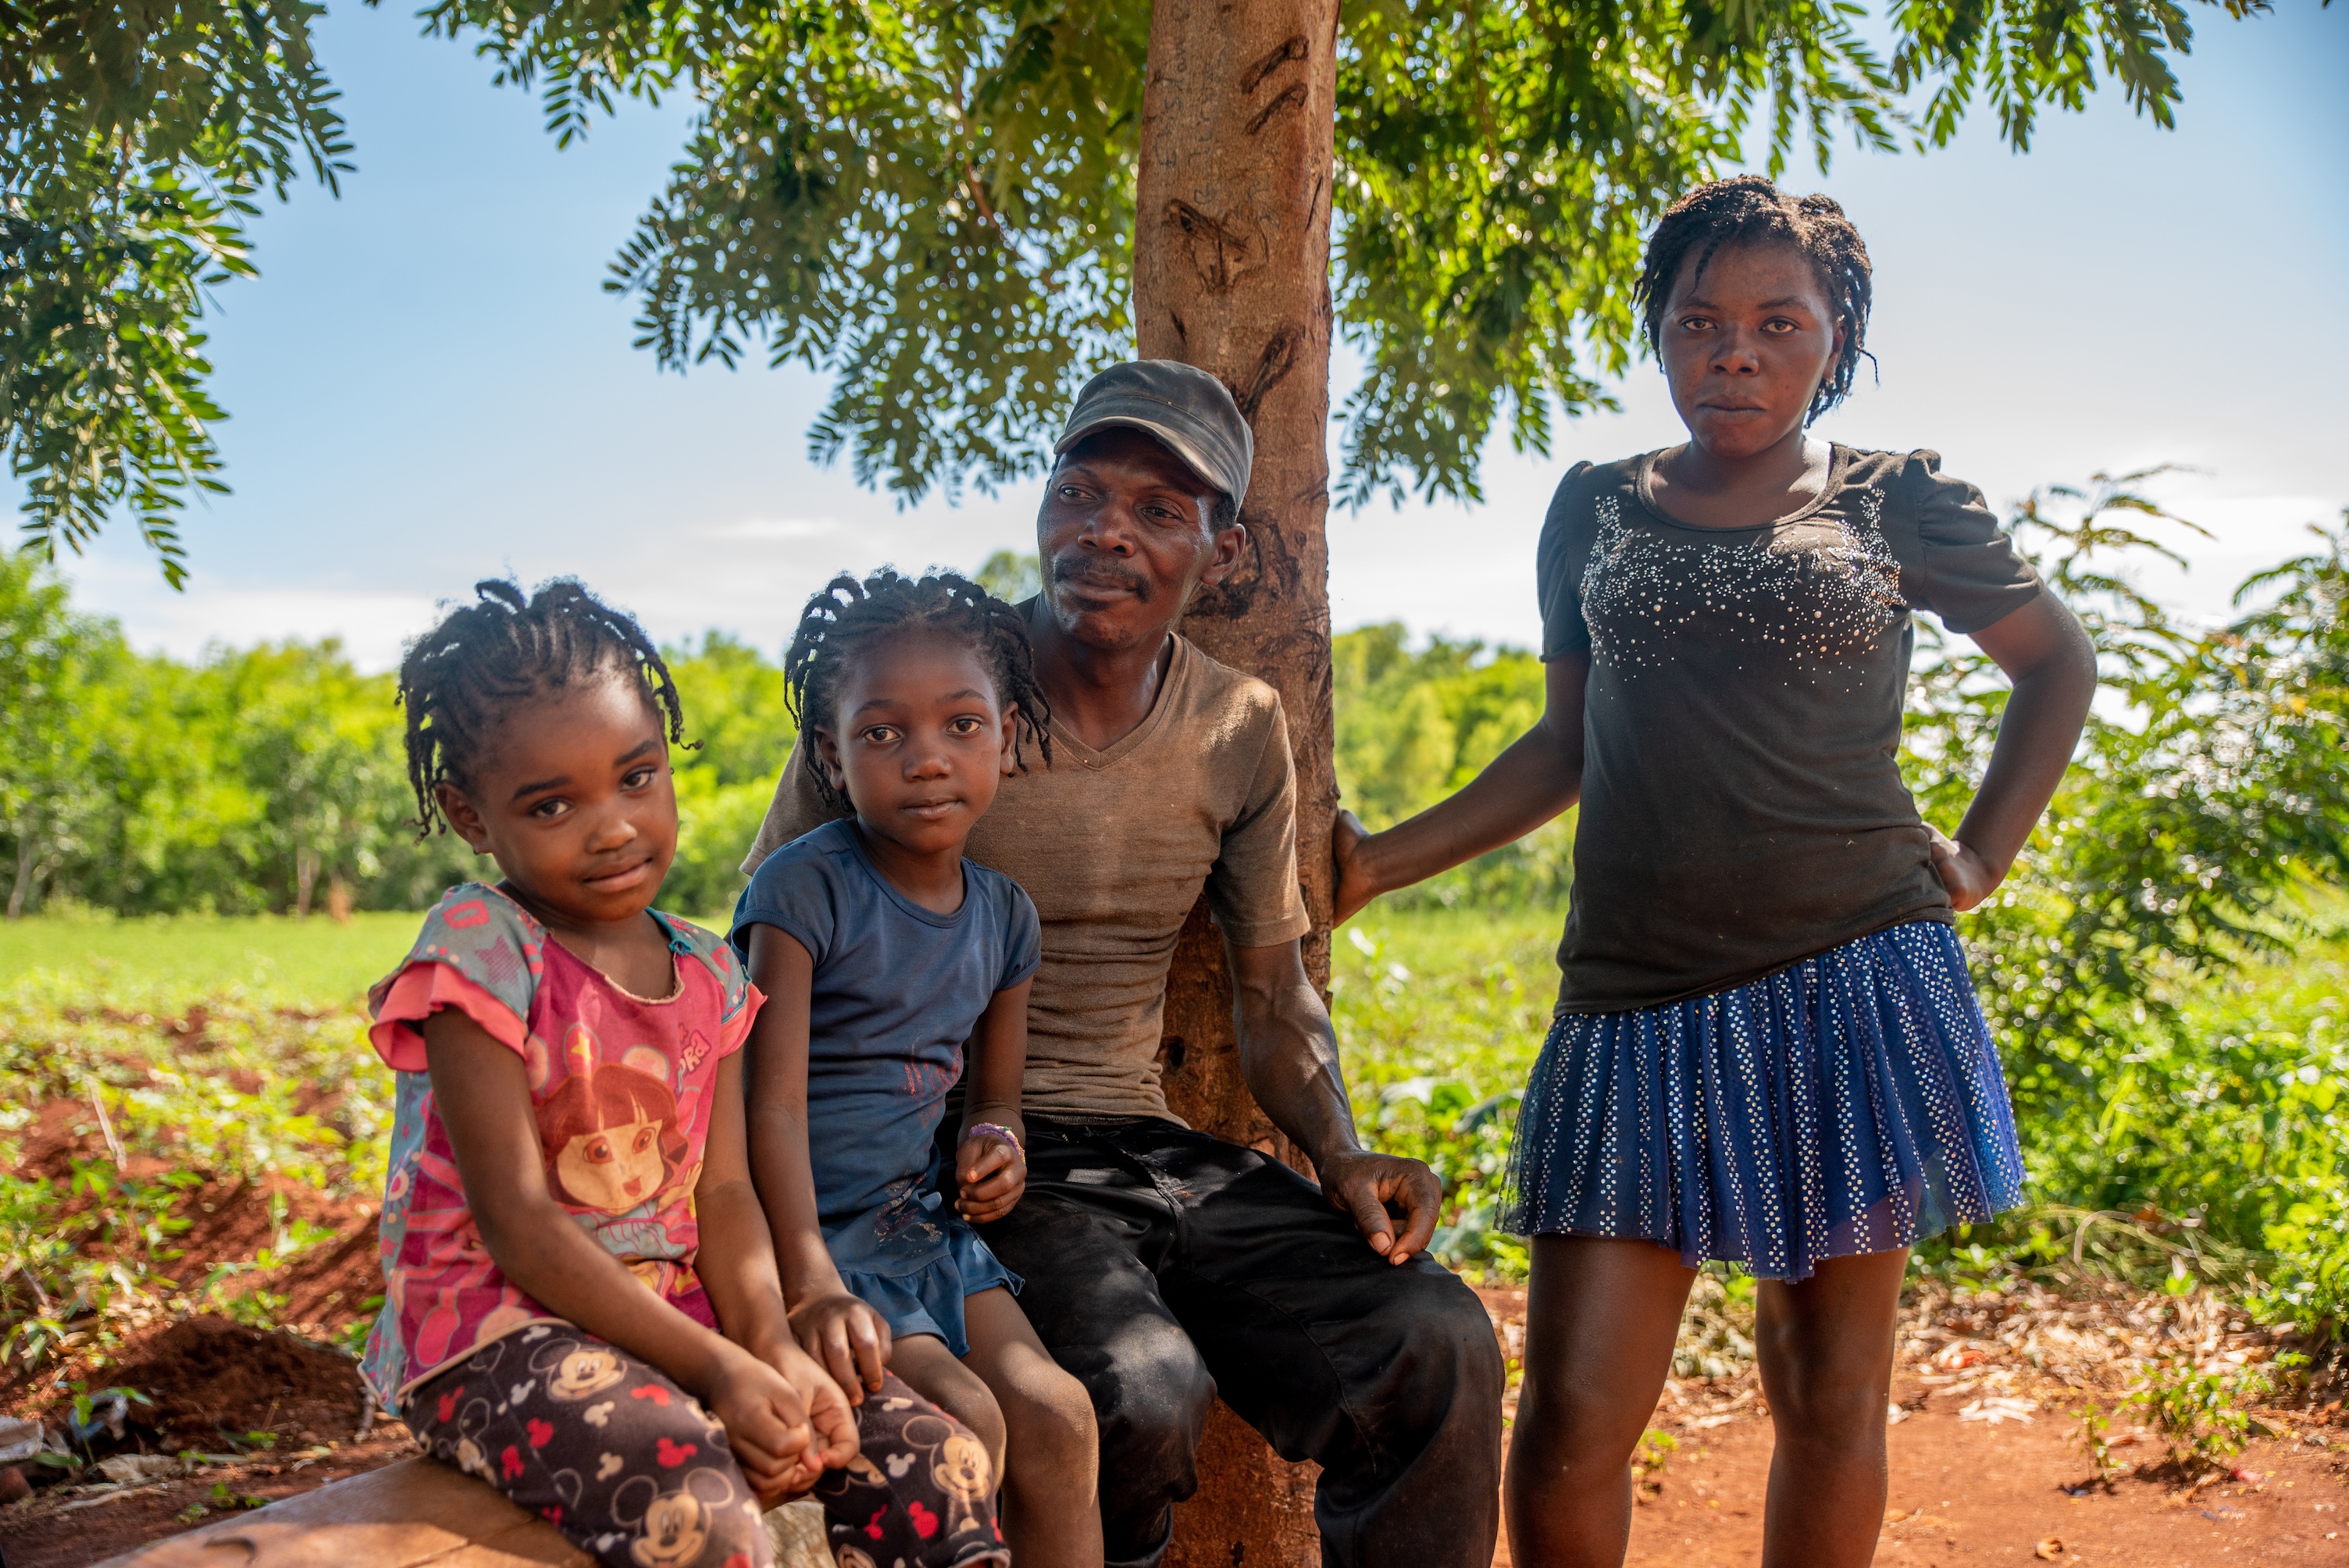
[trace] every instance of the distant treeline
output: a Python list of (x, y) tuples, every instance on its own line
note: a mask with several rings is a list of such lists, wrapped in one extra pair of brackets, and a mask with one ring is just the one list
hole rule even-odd
[[(77, 907), (128, 914), (419, 908), (480, 865), (459, 840), (417, 835), (391, 676), (361, 674), (335, 640), (212, 649), (193, 663), (134, 651), (115, 622), (75, 610), (64, 583), (28, 553), (0, 558), (0, 860), (10, 914)], [(1414, 654), (1400, 624), (1350, 632), (1336, 639), (1340, 769), (1347, 800), (1375, 829), (1434, 801), (1472, 775), (1540, 711), (1540, 667), (1527, 653), (1440, 640)], [(704, 914), (727, 908), (742, 881), (735, 868), (757, 828), (795, 735), (776, 658), (724, 633), (664, 649), (682, 695), (691, 748), (673, 753), (681, 821), (681, 851), (661, 898), (665, 905)], [(1568, 874), (1559, 829), (1434, 883), (1426, 897), (1548, 898), (1563, 891)], [(1034, 592), (1034, 561), (1001, 552), (979, 574), (996, 591), (1019, 596)]]

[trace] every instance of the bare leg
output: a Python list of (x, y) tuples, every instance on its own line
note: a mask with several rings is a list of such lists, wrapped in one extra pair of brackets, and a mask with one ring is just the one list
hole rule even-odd
[(1909, 1254), (1905, 1250), (1826, 1260), (1803, 1283), (1764, 1281), (1758, 1293), (1757, 1339), (1761, 1375), (1776, 1435), (1768, 1493), (1763, 1568), (1859, 1568), (1872, 1560), (1881, 1527), (1887, 1488), (1886, 1421), (1899, 1296)]
[(1006, 1538), (1019, 1568), (1101, 1568), (1104, 1559), (1103, 1534), (1097, 1497), (1099, 1450), (1092, 1404), (1084, 1386), (1053, 1361), (1009, 1291), (998, 1286), (966, 1298), (965, 1310), (970, 1348), (963, 1366), (983, 1381), (1001, 1411), (1008, 1439), (1001, 1514)]
[(1006, 1426), (1002, 1413), (984, 1382), (951, 1355), (944, 1342), (931, 1334), (917, 1334), (893, 1340), (888, 1368), (916, 1391), (970, 1429), (987, 1448), (995, 1476), (1002, 1477), (1006, 1452)]
[(1632, 1503), (1629, 1461), (1655, 1409), (1693, 1274), (1672, 1252), (1648, 1242), (1546, 1235), (1534, 1240), (1525, 1371), (1506, 1474), (1505, 1504), (1512, 1561), (1530, 1568), (1619, 1568), (1626, 1552)]

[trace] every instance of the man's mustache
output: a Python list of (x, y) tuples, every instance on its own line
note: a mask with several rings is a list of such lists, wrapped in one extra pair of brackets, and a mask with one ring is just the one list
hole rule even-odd
[(1154, 585), (1144, 574), (1100, 557), (1071, 556), (1054, 559), (1050, 568), (1052, 581), (1057, 584), (1070, 584), (1131, 592), (1138, 601), (1147, 603), (1154, 596)]

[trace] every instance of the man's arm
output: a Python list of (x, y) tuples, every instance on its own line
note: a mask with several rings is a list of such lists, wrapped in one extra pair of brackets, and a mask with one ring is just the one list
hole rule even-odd
[(1254, 1098), (1277, 1127), (1308, 1154), (1331, 1204), (1351, 1216), (1372, 1249), (1400, 1265), (1426, 1246), (1435, 1226), (1442, 1189), (1432, 1171), (1421, 1161), (1365, 1151), (1357, 1139), (1330, 1018), (1305, 971), (1298, 940), (1257, 948), (1225, 945), (1235, 990), (1235, 1025), (1243, 1073)]

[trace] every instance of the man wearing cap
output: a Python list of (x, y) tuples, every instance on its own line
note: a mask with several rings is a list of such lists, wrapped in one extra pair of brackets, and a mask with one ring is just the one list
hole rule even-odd
[[(1052, 765), (1007, 779), (967, 853), (1022, 884), (1041, 915), (1043, 956), (1032, 985), (1023, 1106), (1030, 1182), (1018, 1209), (983, 1232), (991, 1248), (1024, 1279), (1020, 1305), (1058, 1361), (1089, 1387), (1100, 1425), (1102, 1517), (1110, 1563), (1155, 1563), (1171, 1538), (1173, 1506), (1195, 1490), (1195, 1450), (1216, 1393), (1288, 1458), (1322, 1465), (1316, 1507), (1326, 1564), (1488, 1565), (1496, 1532), (1502, 1366), (1487, 1316), (1473, 1293), (1423, 1252), (1434, 1225), (1440, 1186), (1420, 1162), (1365, 1152), (1356, 1140), (1329, 1016), (1304, 970), (1299, 944), (1311, 925), (1298, 886), (1293, 770), (1280, 701), (1270, 686), (1207, 658), (1174, 629), (1192, 592), (1224, 580), (1239, 560), (1253, 438), (1220, 381), (1171, 360), (1114, 366), (1086, 386), (1061, 438), (1038, 522), (1042, 592), (1023, 606), (1051, 717)], [(1259, 1106), (1311, 1160), (1321, 1187), (1257, 1153), (1184, 1127), (1165, 1108), (1157, 1066), (1166, 976), (1181, 927), (1203, 891), (1226, 947), (1243, 1071)], [(795, 749), (744, 871), (830, 817)]]

